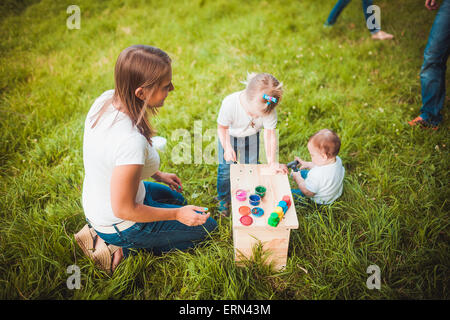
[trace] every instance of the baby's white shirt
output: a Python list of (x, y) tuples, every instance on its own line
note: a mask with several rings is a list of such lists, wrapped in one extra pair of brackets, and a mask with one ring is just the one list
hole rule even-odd
[(252, 118), (247, 113), (240, 102), (240, 94), (244, 91), (238, 91), (227, 96), (223, 101), (218, 115), (217, 122), (220, 125), (229, 127), (229, 134), (234, 137), (242, 137), (254, 135), (262, 129), (260, 128), (269, 129), (276, 129), (277, 123), (277, 114), (275, 109), (269, 114), (263, 117), (253, 118), (254, 127), (251, 126)]
[(308, 174), (305, 180), (305, 185), (307, 189), (316, 194), (312, 198), (313, 201), (319, 204), (329, 204), (333, 202), (342, 195), (343, 187), (343, 181), (345, 173), (345, 169), (342, 164), (341, 158), (337, 155), (334, 163), (322, 166), (316, 166), (309, 170)]

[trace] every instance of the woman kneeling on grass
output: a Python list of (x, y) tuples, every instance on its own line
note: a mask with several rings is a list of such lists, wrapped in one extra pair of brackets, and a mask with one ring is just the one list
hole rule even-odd
[[(127, 256), (130, 248), (144, 248), (157, 254), (174, 249), (185, 250), (202, 240), (217, 227), (216, 221), (211, 218), (206, 208), (188, 205), (180, 192), (183, 188), (180, 180), (175, 174), (159, 172), (159, 155), (153, 147), (151, 138), (154, 132), (149, 123), (148, 114), (154, 116), (162, 105), (169, 92), (173, 91), (171, 61), (168, 55), (160, 49), (144, 45), (135, 45), (124, 50), (119, 56), (115, 66), (115, 89), (104, 92), (93, 104), (87, 116), (85, 123), (83, 147), (83, 157), (85, 172), (82, 197), (83, 207), (88, 223), (75, 237), (83, 252), (93, 259), (100, 268), (111, 273), (123, 258)], [(166, 185), (141, 180), (151, 178)]]

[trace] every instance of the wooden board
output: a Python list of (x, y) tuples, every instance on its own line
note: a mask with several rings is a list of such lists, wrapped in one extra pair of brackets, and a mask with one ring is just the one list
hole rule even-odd
[[(233, 228), (251, 228), (266, 229), (270, 231), (277, 228), (294, 229), (298, 229), (298, 221), (287, 174), (281, 174), (273, 175), (265, 164), (230, 164), (231, 199)], [(254, 208), (249, 203), (248, 196), (255, 193), (255, 187), (259, 185), (266, 187), (266, 193), (259, 206), (265, 211), (263, 217), (255, 217), (251, 215), (253, 219), (253, 224), (249, 226), (245, 226), (241, 224), (240, 219), (239, 207), (245, 205)], [(273, 227), (267, 224), (270, 214), (286, 194), (291, 198), (292, 204), (286, 213), (283, 220), (279, 223), (277, 227)], [(244, 189), (247, 193), (247, 199), (241, 202), (237, 200), (235, 194), (238, 189)]]
[(268, 253), (267, 262), (273, 264), (273, 267), (277, 270), (286, 267), (290, 234), (290, 229), (276, 229), (269, 232), (262, 229), (248, 229), (250, 230), (236, 229), (233, 230), (234, 249), (235, 261), (238, 263), (244, 259), (247, 259), (251, 257), (253, 252), (253, 247), (260, 242), (263, 244), (263, 250)]
[[(274, 175), (267, 167), (267, 165), (241, 164), (233, 164), (230, 168), (230, 175), (232, 204), (233, 238), (235, 257), (235, 261), (238, 262), (245, 258), (251, 257), (253, 246), (259, 242), (263, 243), (263, 249), (269, 252), (268, 262), (274, 264), (275, 269), (280, 269), (286, 266), (290, 234), (290, 229), (298, 229), (298, 221), (294, 203), (287, 175), (280, 174)], [(239, 221), (242, 216), (239, 212), (239, 207), (244, 205), (253, 208), (249, 203), (248, 196), (255, 192), (255, 187), (261, 185), (266, 187), (267, 191), (259, 206), (264, 210), (264, 215), (260, 217), (251, 216), (254, 222), (249, 226), (244, 225)], [(288, 195), (291, 199), (292, 204), (286, 213), (283, 220), (275, 227), (270, 226), (267, 222), (269, 217), (284, 195)], [(244, 189), (247, 193), (247, 199), (244, 201), (237, 200), (235, 194), (238, 189)]]

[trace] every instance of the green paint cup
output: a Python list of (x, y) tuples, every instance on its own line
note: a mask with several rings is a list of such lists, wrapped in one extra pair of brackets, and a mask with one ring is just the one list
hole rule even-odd
[(263, 198), (264, 197), (266, 192), (266, 188), (263, 186), (257, 186), (255, 189), (255, 193), (261, 197), (259, 198)]

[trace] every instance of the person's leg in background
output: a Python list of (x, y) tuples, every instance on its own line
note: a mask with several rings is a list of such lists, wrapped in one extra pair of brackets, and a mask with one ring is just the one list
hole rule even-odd
[[(362, 0), (362, 5), (365, 21), (365, 23), (374, 40), (389, 40), (393, 38), (394, 36), (381, 30), (381, 21), (374, 21), (374, 19), (372, 19), (373, 15), (375, 15), (375, 20), (378, 19), (381, 20), (381, 12), (379, 12), (379, 16), (378, 17), (376, 11), (370, 7), (374, 5), (372, 0)], [(373, 22), (373, 25), (369, 27), (368, 22), (368, 21)]]
[(350, 2), (352, 0), (338, 0), (338, 1), (333, 8), (330, 13), (324, 25), (326, 26), (330, 26), (334, 24), (341, 13), (344, 9)]
[(420, 116), (408, 123), (413, 126), (417, 124), (424, 126), (430, 126), (436, 129), (442, 119), (441, 111), (445, 102), (446, 89), (445, 80), (447, 66), (446, 65), (449, 56), (450, 48), (450, 0), (444, 0), (441, 5), (437, 14), (430, 32), (426, 47), (424, 51), (424, 59), (420, 74), (421, 84), (422, 104)]

